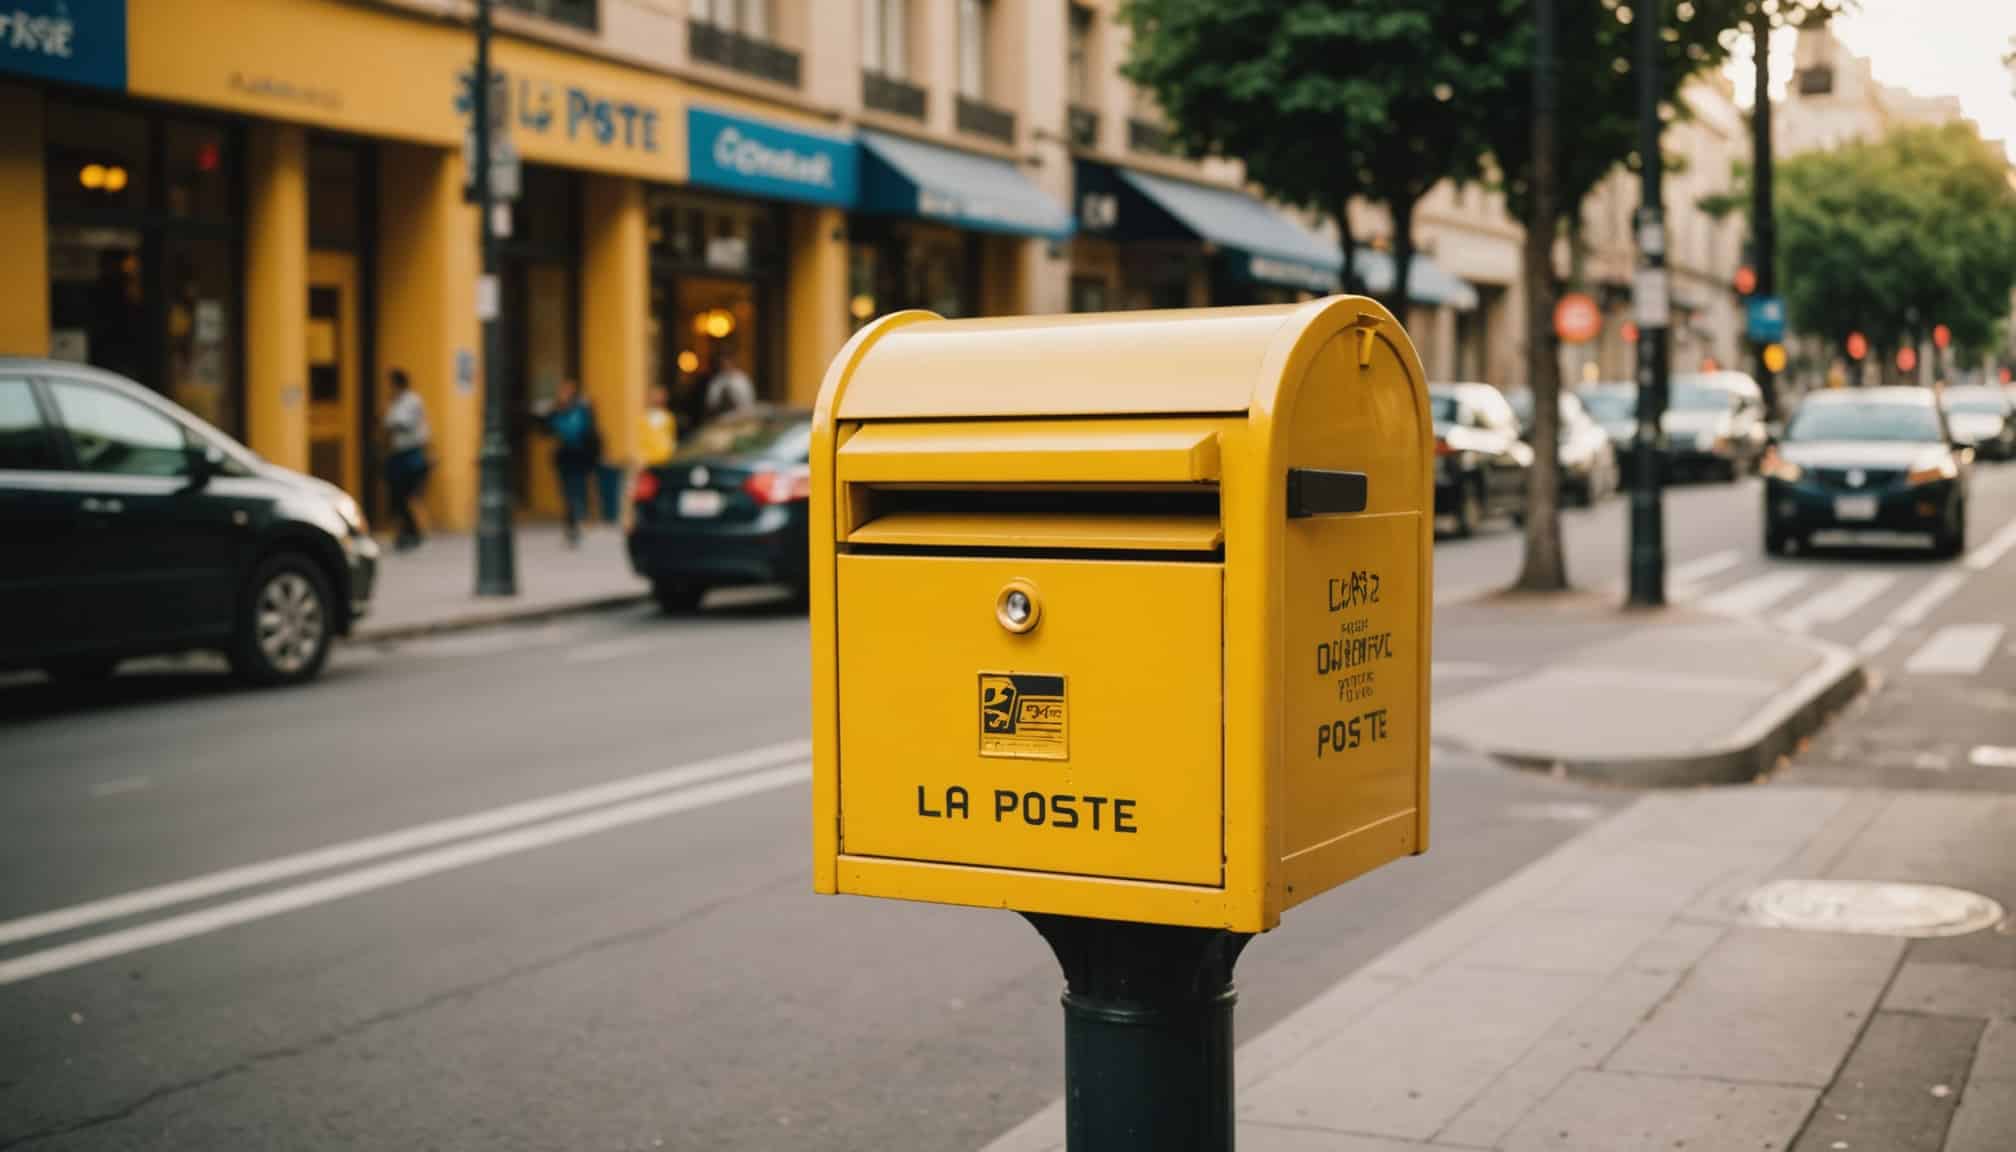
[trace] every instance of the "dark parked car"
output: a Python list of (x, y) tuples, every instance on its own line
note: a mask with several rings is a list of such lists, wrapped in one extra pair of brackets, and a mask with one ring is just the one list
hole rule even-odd
[[(1618, 488), (1617, 458), (1609, 435), (1595, 421), (1575, 394), (1565, 391), (1559, 394), (1558, 453), (1560, 473), (1559, 497), (1562, 502), (1574, 501), (1588, 507), (1600, 501)], [(1530, 444), (1532, 440), (1534, 405), (1531, 391), (1519, 391), (1508, 397), (1521, 426), (1521, 436)]]
[(1774, 553), (1805, 545), (1815, 533), (1831, 530), (1931, 533), (1935, 552), (1948, 557), (1964, 551), (1970, 452), (1952, 441), (1934, 392), (1917, 386), (1822, 391), (1806, 398), (1765, 462), (1765, 547)]
[(122, 658), (196, 649), (222, 650), (239, 676), (257, 683), (289, 683), (311, 679), (323, 666), (333, 637), (346, 633), (370, 602), (378, 552), (355, 501), (332, 485), (269, 463), (198, 418), (144, 387), (107, 372), (60, 362), (0, 358), (0, 519), (8, 538), (0, 553), (0, 667), (41, 667), (57, 679), (90, 680), (107, 676)]
[(1974, 446), (1978, 456), (1985, 459), (2006, 460), (2016, 457), (2016, 410), (2008, 393), (1997, 387), (1980, 386), (1946, 388), (1942, 395), (1948, 422), (1957, 441)]
[(1533, 452), (1521, 439), (1518, 421), (1510, 404), (1495, 387), (1479, 383), (1433, 384), (1430, 389), (1431, 414), (1436, 435), (1436, 516), (1452, 518), (1456, 536), (1469, 536), (1485, 520), (1497, 514), (1520, 516)]
[(1767, 421), (1761, 390), (1752, 377), (1736, 372), (1675, 375), (1671, 381), (1668, 408), (1662, 423), (1666, 444), (1665, 461), (1669, 477), (1696, 476), (1732, 481), (1755, 469), (1764, 452), (1768, 438)]
[(627, 545), (634, 570), (651, 582), (659, 605), (668, 612), (692, 611), (711, 586), (783, 584), (802, 596), (808, 576), (808, 530), (810, 413), (796, 410), (761, 409), (726, 416), (699, 428), (668, 463), (639, 472), (633, 490), (634, 513)]

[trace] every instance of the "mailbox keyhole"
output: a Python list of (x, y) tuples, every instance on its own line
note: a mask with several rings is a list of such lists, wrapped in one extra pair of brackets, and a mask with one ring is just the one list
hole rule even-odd
[(1009, 632), (1020, 634), (1032, 631), (1040, 620), (1041, 608), (1034, 586), (1025, 580), (1014, 580), (1004, 587), (997, 597), (995, 605), (995, 615), (1001, 626)]

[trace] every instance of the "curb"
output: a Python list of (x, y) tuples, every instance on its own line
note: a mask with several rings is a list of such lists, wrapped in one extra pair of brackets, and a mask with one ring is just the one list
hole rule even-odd
[(1868, 679), (1858, 654), (1845, 647), (1807, 639), (1823, 655), (1820, 665), (1777, 694), (1725, 742), (1700, 752), (1669, 756), (1560, 759), (1524, 753), (1512, 753), (1462, 742), (1435, 741), (1439, 745), (1486, 756), (1517, 767), (1625, 787), (1662, 788), (1748, 783), (1771, 771), (1781, 756), (1789, 755), (1803, 738), (1817, 730), (1826, 718), (1860, 694)]
[(372, 646), (506, 625), (534, 623), (570, 616), (618, 610), (650, 602), (651, 592), (642, 590), (533, 606), (507, 606), (449, 617), (379, 628), (364, 626), (342, 640), (346, 645), (356, 647)]

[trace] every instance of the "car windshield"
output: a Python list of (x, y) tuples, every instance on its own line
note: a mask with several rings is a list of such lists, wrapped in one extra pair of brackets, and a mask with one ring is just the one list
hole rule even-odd
[(1958, 413), (2002, 415), (2008, 410), (2008, 401), (1996, 391), (1985, 389), (1953, 391), (1946, 392), (1945, 403), (1948, 411)]
[(1434, 423), (1452, 424), (1457, 422), (1459, 414), (1459, 402), (1453, 394), (1441, 393), (1431, 393), (1431, 417)]
[(1916, 404), (1866, 401), (1808, 404), (1799, 410), (1787, 431), (1787, 442), (1836, 441), (1880, 441), (1935, 442), (1943, 439), (1935, 411), (1930, 404)]
[(1728, 410), (1732, 405), (1731, 393), (1721, 389), (1694, 385), (1681, 384), (1674, 388), (1671, 395), (1670, 410), (1677, 411), (1708, 412)]
[(809, 418), (801, 413), (754, 413), (725, 416), (698, 428), (680, 447), (679, 457), (746, 455), (785, 460), (803, 459), (808, 456), (811, 427)]
[(1588, 392), (1583, 394), (1581, 398), (1585, 407), (1596, 420), (1605, 423), (1615, 423), (1629, 421), (1635, 417), (1637, 401), (1635, 391), (1617, 390)]

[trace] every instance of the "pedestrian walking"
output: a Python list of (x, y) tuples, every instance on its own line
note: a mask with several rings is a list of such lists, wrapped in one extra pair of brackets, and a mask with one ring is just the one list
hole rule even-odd
[(716, 372), (708, 384), (705, 396), (705, 409), (709, 419), (755, 408), (757, 402), (756, 391), (752, 380), (740, 367), (733, 354), (724, 352), (719, 358)]
[(432, 465), (430, 454), (431, 434), (424, 403), (412, 388), (407, 372), (394, 367), (389, 374), (392, 397), (384, 418), (386, 443), (385, 476), (389, 497), (398, 520), (398, 533), (394, 546), (401, 551), (418, 547), (424, 539), (415, 508)]
[(554, 441), (553, 460), (562, 490), (566, 517), (566, 536), (570, 546), (578, 544), (582, 524), (588, 513), (589, 486), (601, 463), (602, 442), (593, 407), (582, 393), (577, 381), (569, 378), (561, 382), (555, 401), (543, 418), (544, 429)]
[(653, 384), (649, 390), (642, 431), (641, 462), (647, 468), (667, 463), (675, 453), (677, 436), (677, 421), (669, 406), (669, 395), (663, 384)]

